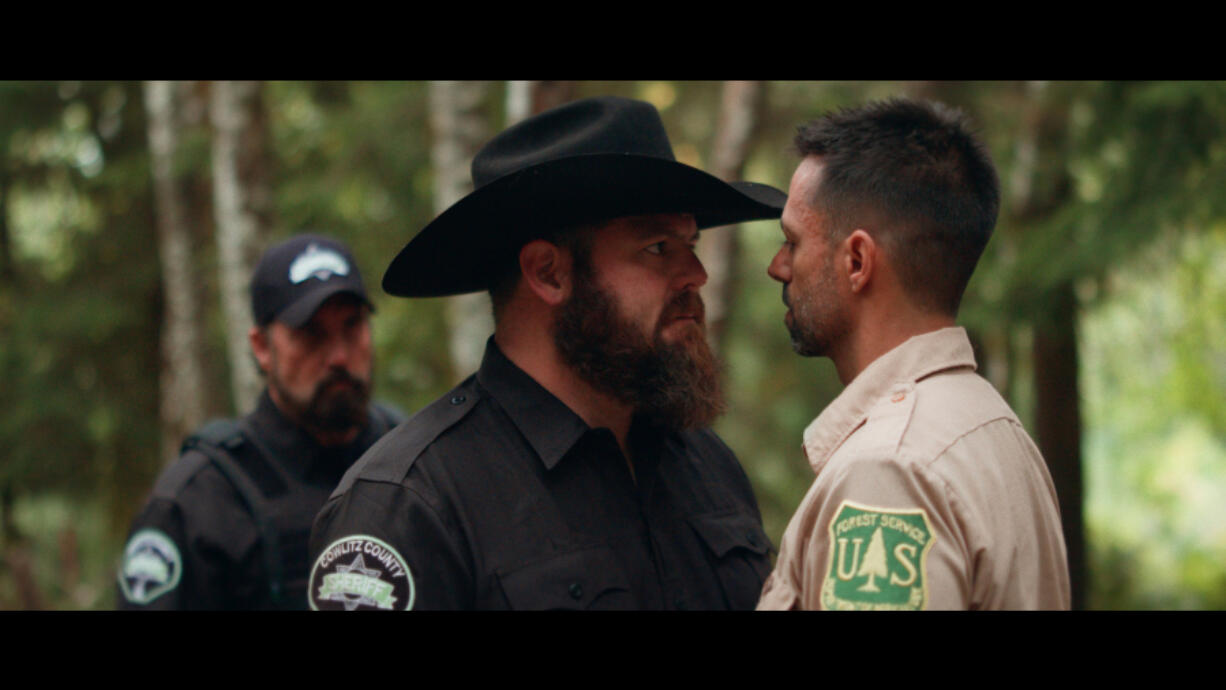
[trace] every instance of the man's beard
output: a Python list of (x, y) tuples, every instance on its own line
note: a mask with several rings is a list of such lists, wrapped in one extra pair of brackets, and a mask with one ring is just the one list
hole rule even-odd
[[(306, 400), (294, 397), (281, 383), (275, 372), (275, 363), (268, 378), (269, 385), (277, 390), (289, 416), (308, 431), (327, 434), (339, 434), (355, 428), (360, 429), (367, 425), (369, 412), (370, 385), (339, 369), (333, 370), (315, 386), (313, 394)], [(334, 388), (337, 383), (344, 384)]]
[[(579, 271), (571, 297), (561, 306), (554, 330), (554, 342), (564, 362), (592, 387), (634, 407), (636, 415), (656, 425), (675, 430), (702, 428), (710, 425), (726, 408), (720, 384), (720, 365), (705, 339), (702, 327), (703, 303), (696, 292), (682, 292), (664, 309), (651, 340), (620, 312), (612, 295), (596, 286), (592, 276)], [(678, 342), (670, 343), (662, 339), (661, 330), (680, 313), (697, 315), (696, 327), (684, 329)]]
[(829, 356), (835, 343), (843, 339), (850, 329), (847, 315), (839, 304), (833, 271), (833, 259), (828, 259), (823, 271), (816, 276), (817, 283), (812, 290), (797, 292), (795, 298), (789, 295), (788, 289), (795, 282), (783, 285), (783, 302), (791, 311), (791, 317), (785, 324), (789, 332), (793, 348), (799, 355), (807, 357)]

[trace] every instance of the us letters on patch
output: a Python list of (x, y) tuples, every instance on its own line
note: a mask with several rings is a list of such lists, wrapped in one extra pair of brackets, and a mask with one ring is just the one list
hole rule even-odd
[(936, 539), (924, 509), (903, 510), (874, 507), (844, 501), (828, 524), (830, 547), (827, 572), (821, 592), (821, 606), (828, 610), (923, 610), (928, 604), (927, 557)]

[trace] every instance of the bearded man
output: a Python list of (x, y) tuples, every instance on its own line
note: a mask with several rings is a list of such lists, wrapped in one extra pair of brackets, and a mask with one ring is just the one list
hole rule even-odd
[(239, 420), (213, 420), (185, 441), (180, 457), (162, 472), (145, 507), (134, 522), (118, 574), (119, 608), (171, 610), (307, 609), (308, 540), (314, 516), (351, 464), (403, 416), (392, 408), (370, 402), (373, 360), (369, 301), (356, 263), (345, 245), (322, 235), (301, 234), (267, 250), (255, 271), (250, 290), (254, 320), (249, 336), (252, 352), (268, 384), (254, 411)]
[(497, 136), (479, 152), (472, 163), (475, 191), (442, 213), (401, 251), (384, 274), (383, 289), (396, 296), (425, 297), (489, 290), (496, 323), (479, 371), (374, 446), (347, 474), (316, 520), (312, 536), (311, 606), (320, 609), (751, 609), (769, 569), (769, 544), (749, 482), (735, 457), (708, 427), (723, 409), (717, 364), (705, 340), (703, 303), (697, 292), (708, 277), (693, 250), (701, 228), (780, 216), (785, 196), (767, 185), (723, 181), (676, 161), (658, 113), (651, 104), (619, 98), (579, 100), (528, 119)]

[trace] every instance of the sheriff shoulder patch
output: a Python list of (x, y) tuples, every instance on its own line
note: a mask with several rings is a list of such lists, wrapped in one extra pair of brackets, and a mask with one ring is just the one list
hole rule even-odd
[(314, 610), (408, 610), (412, 608), (415, 596), (414, 582), (407, 563), (393, 547), (374, 537), (363, 535), (354, 535), (337, 540), (327, 547), (313, 565), (310, 577), (308, 595), (310, 607)]
[(142, 529), (133, 534), (125, 547), (118, 578), (122, 593), (129, 602), (140, 605), (148, 604), (163, 594), (172, 590), (179, 584), (182, 572), (182, 561), (179, 550), (172, 539), (158, 529)]
[(821, 606), (828, 610), (923, 610), (928, 602), (928, 586), (926, 574), (926, 558), (936, 540), (924, 509), (903, 510), (872, 507), (844, 501), (828, 525), (830, 548), (827, 573), (821, 591)]

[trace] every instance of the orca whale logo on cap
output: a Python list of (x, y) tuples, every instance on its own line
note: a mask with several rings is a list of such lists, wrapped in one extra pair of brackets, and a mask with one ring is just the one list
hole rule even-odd
[(290, 264), (289, 277), (292, 283), (299, 284), (313, 277), (325, 282), (334, 275), (347, 276), (350, 269), (346, 260), (338, 253), (330, 249), (320, 247), (313, 243)]

